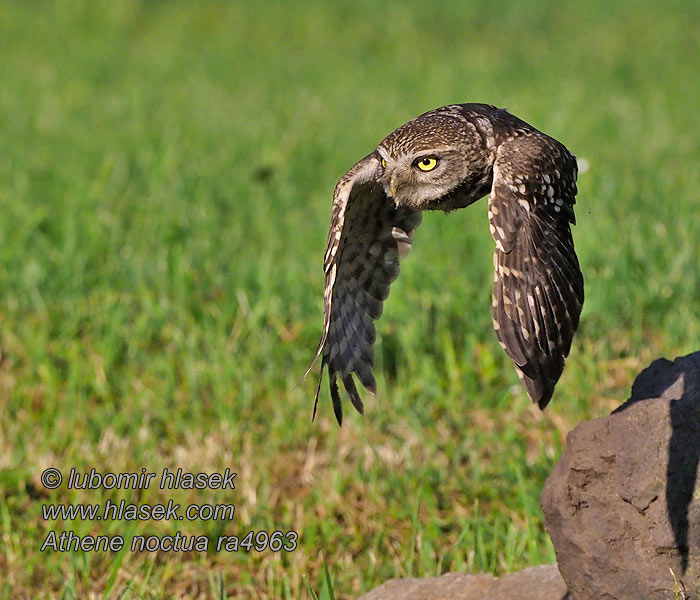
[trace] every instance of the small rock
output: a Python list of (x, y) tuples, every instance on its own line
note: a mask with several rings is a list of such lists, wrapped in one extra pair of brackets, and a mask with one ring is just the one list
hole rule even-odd
[(473, 575), (462, 573), (451, 573), (438, 577), (418, 579), (412, 578), (390, 580), (364, 595), (358, 600), (483, 600), (487, 599), (502, 600), (568, 600), (566, 588), (556, 565), (544, 565), (526, 569), (522, 571), (496, 578), (490, 575)]
[(585, 422), (569, 433), (565, 451), (546, 483), (541, 500), (547, 527), (555, 548), (559, 568), (573, 600), (655, 600), (698, 597), (700, 593), (700, 486), (698, 482), (698, 465), (700, 461), (700, 352), (672, 361), (657, 359), (637, 377), (629, 400), (608, 417)]

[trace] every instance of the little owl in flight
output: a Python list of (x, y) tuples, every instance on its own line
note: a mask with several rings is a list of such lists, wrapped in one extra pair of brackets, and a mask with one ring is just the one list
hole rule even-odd
[[(514, 116), (491, 105), (473, 103), (447, 106), (432, 110), (400, 126), (340, 179), (334, 191), (331, 222), (324, 262), (325, 281), (323, 333), (311, 367), (320, 355), (323, 367), (328, 367), (332, 404), (339, 424), (343, 419), (338, 383), (340, 378), (353, 405), (362, 414), (363, 405), (353, 378), (353, 373), (367, 390), (375, 393), (373, 344), (376, 338), (374, 320), (379, 318), (392, 281), (398, 276), (400, 259), (408, 253), (423, 210), (449, 211), (467, 206), (489, 193), (488, 216), (490, 230), (495, 242), (492, 311), (493, 324), (499, 343), (514, 363), (515, 369), (531, 400), (544, 408), (550, 400), (568, 354), (584, 300), (583, 281), (573, 244), (570, 224), (574, 224), (577, 166), (576, 159), (561, 143)], [(315, 416), (321, 382), (319, 378), (314, 407)]]

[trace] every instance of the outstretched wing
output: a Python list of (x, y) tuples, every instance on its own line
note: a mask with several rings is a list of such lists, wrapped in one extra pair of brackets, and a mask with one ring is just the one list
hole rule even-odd
[(538, 132), (503, 143), (499, 148), (494, 167), (494, 178), (489, 203), (490, 230), (496, 243), (494, 258), (493, 322), (499, 342), (515, 364), (516, 370), (531, 399), (543, 408), (547, 405), (563, 369), (579, 319), (584, 298), (583, 281), (573, 244), (570, 225), (575, 223), (574, 212), (577, 167), (575, 158), (562, 144)]
[(374, 364), (373, 344), (376, 336), (374, 321), (382, 315), (383, 301), (388, 297), (390, 285), (399, 274), (399, 260), (410, 250), (413, 234), (421, 219), (420, 212), (404, 207), (396, 208), (375, 179), (378, 165), (377, 155), (368, 155), (354, 166), (340, 180), (335, 188), (331, 223), (324, 263), (325, 278), (323, 334), (314, 358), (305, 375), (309, 372), (318, 357), (322, 357), (321, 373), (315, 397), (314, 418), (318, 399), (323, 368), (328, 367), (333, 408), (338, 422), (342, 424), (342, 408), (337, 380), (341, 379), (352, 403), (359, 412), (363, 413), (363, 405), (352, 376), (353, 372), (366, 389), (375, 394), (376, 386), (372, 371)]

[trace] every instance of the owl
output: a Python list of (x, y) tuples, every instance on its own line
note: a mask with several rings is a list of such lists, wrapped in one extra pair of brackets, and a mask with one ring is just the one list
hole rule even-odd
[(322, 363), (313, 412), (315, 418), (324, 367), (328, 367), (331, 399), (338, 423), (342, 425), (342, 407), (338, 384), (340, 378), (353, 406), (362, 414), (364, 408), (353, 377), (372, 393), (376, 393), (373, 345), (376, 337), (374, 321), (380, 318), (391, 284), (399, 274), (399, 262), (409, 251), (424, 210), (449, 211), (468, 206), (488, 194), (488, 227), (495, 242), (492, 318), (498, 342), (512, 361), (529, 398), (543, 408), (548, 404), (568, 356), (584, 299), (583, 281), (569, 226), (574, 223), (577, 169), (576, 159), (561, 143), (506, 111), (487, 104), (470, 103), (441, 107), (410, 120), (382, 140), (374, 151), (355, 164), (339, 181), (334, 191), (331, 223), (324, 260), (325, 280), (323, 334), (305, 378), (320, 355)]

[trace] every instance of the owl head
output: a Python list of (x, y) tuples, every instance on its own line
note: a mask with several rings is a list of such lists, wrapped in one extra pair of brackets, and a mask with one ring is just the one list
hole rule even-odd
[[(485, 193), (481, 189), (475, 190), (468, 184), (490, 177), (490, 164), (478, 131), (460, 112), (443, 110), (426, 113), (403, 125), (386, 137), (378, 146), (375, 152), (378, 163), (377, 179), (382, 185), (387, 196), (393, 200), (396, 206), (406, 206), (417, 209), (436, 208), (448, 210), (457, 207), (472, 202)], [(470, 198), (476, 190), (481, 193), (476, 198)]]

